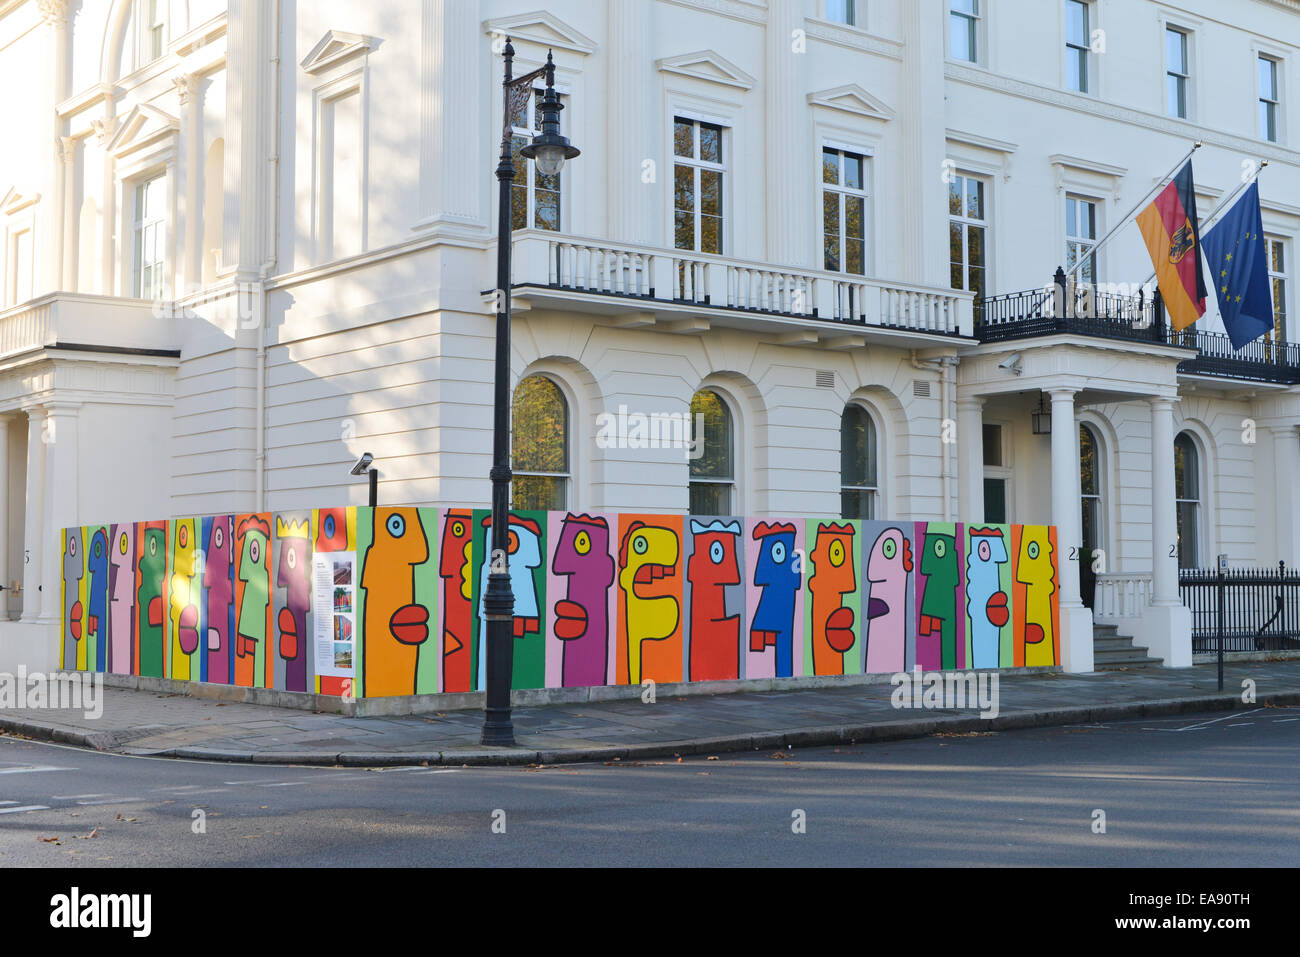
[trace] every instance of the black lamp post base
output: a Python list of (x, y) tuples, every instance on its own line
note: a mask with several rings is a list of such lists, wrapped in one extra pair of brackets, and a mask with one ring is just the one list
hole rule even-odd
[(498, 709), (487, 708), (481, 738), (481, 745), (491, 747), (516, 747), (510, 712), (507, 708), (503, 713)]

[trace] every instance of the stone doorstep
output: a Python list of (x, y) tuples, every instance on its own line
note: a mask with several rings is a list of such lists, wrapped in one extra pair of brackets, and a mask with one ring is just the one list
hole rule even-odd
[[(107, 674), (103, 676), (106, 687), (183, 696), (228, 703), (239, 703), (358, 717), (402, 716), (454, 711), (481, 711), (485, 704), (483, 692), (427, 694), (346, 701), (334, 695), (251, 688), (160, 678)], [(656, 698), (727, 695), (744, 693), (792, 691), (888, 684), (891, 674), (861, 674), (855, 675), (664, 683), (655, 686)], [(512, 692), (512, 707), (520, 707), (641, 700), (644, 687), (620, 685), (555, 689), (517, 689)], [(1060, 666), (988, 669), (986, 673), (1002, 675), (1064, 674)]]

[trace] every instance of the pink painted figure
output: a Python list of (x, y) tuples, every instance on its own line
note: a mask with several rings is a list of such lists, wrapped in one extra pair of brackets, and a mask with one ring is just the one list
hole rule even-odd
[(867, 673), (892, 673), (904, 671), (906, 667), (906, 611), (907, 589), (913, 561), (909, 540), (899, 528), (888, 528), (877, 538), (871, 550), (866, 570), (871, 592), (865, 616), (868, 622), (866, 669)]

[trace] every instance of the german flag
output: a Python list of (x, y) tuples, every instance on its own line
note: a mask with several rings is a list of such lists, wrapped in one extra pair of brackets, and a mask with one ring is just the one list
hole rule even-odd
[(1157, 277), (1158, 286), (1174, 328), (1180, 331), (1195, 322), (1205, 313), (1207, 291), (1202, 272), (1200, 251), (1201, 245), (1191, 162), (1189, 160), (1155, 200), (1139, 214), (1136, 220), (1147, 246)]

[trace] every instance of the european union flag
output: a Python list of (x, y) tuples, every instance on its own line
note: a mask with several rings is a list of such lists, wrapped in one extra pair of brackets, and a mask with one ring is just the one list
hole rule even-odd
[(1202, 239), (1225, 328), (1235, 349), (1239, 349), (1274, 329), (1274, 317), (1258, 188), (1253, 182), (1244, 195)]

